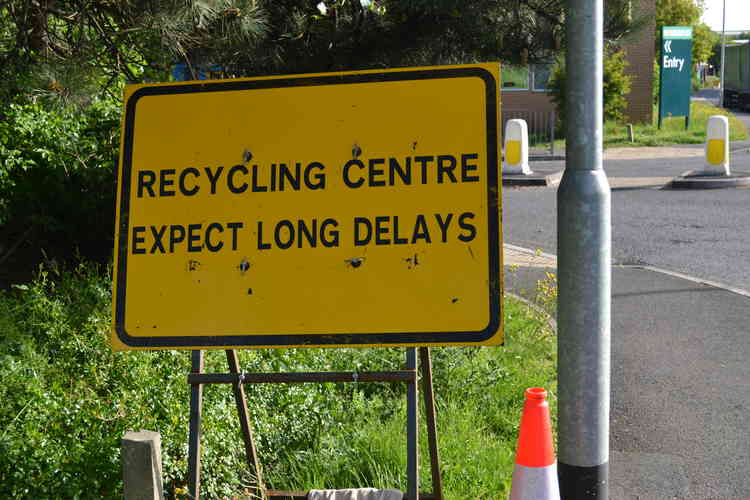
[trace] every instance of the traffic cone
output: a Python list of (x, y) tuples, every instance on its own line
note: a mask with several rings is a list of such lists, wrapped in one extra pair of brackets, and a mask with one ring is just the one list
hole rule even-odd
[(556, 461), (554, 451), (549, 406), (546, 400), (547, 392), (544, 388), (529, 388), (524, 392), (526, 397), (521, 420), (514, 471), (512, 481), (510, 500), (560, 500)]

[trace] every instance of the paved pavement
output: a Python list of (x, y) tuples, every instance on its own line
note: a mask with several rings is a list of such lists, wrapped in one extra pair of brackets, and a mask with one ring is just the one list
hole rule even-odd
[[(617, 266), (613, 268), (612, 323), (612, 375), (610, 461), (610, 496), (611, 500), (642, 499), (747, 499), (750, 491), (750, 439), (746, 429), (750, 414), (750, 365), (747, 361), (750, 298), (721, 289), (642, 268)], [(506, 272), (506, 284), (511, 291), (532, 294), (537, 280), (545, 279), (545, 272), (556, 270), (539, 265), (533, 267), (520, 266)]]
[[(700, 165), (701, 156), (663, 151), (660, 158), (611, 158), (604, 163), (613, 189), (613, 269), (610, 499), (750, 499), (750, 435), (747, 431), (750, 410), (750, 293), (740, 293), (648, 267), (652, 266), (729, 284), (729, 288), (750, 290), (750, 190), (672, 191), (659, 189), (663, 181)], [(556, 189), (503, 189), (504, 242), (553, 254), (556, 246)], [(506, 247), (506, 272), (506, 287), (510, 292), (532, 294), (537, 281), (556, 268), (553, 257)], [(735, 159), (735, 164), (750, 171), (750, 153)], [(534, 169), (560, 169), (564, 163), (534, 163)]]
[(715, 106), (719, 106), (720, 96), (720, 89), (700, 89), (702, 90), (693, 93), (691, 97), (692, 100), (703, 100), (707, 101)]

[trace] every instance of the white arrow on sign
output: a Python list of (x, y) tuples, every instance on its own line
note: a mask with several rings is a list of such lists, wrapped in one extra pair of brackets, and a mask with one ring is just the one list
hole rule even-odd
[(664, 48), (666, 53), (671, 53), (671, 46), (672, 40), (668, 40), (664, 42)]

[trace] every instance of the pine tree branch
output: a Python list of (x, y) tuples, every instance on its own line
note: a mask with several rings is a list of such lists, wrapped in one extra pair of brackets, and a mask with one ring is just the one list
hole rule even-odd
[[(112, 52), (113, 57), (118, 57), (120, 53), (119, 49), (109, 37), (108, 33), (102, 28), (95, 16), (92, 16), (91, 19), (94, 26), (98, 32), (101, 40)], [(131, 82), (137, 82), (138, 80), (134, 73), (130, 69), (127, 64), (121, 64), (119, 66), (127, 76)]]

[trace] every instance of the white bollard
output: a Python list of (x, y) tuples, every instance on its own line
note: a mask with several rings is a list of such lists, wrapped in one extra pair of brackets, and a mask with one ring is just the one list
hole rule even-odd
[(705, 147), (705, 155), (706, 163), (702, 173), (709, 175), (730, 175), (729, 154), (729, 126), (727, 117), (720, 115), (714, 115), (709, 117), (707, 124), (706, 140)]
[(505, 159), (503, 163), (502, 173), (516, 175), (530, 175), (532, 172), (528, 163), (528, 134), (527, 123), (522, 119), (512, 119), (507, 122), (505, 130), (504, 143)]

